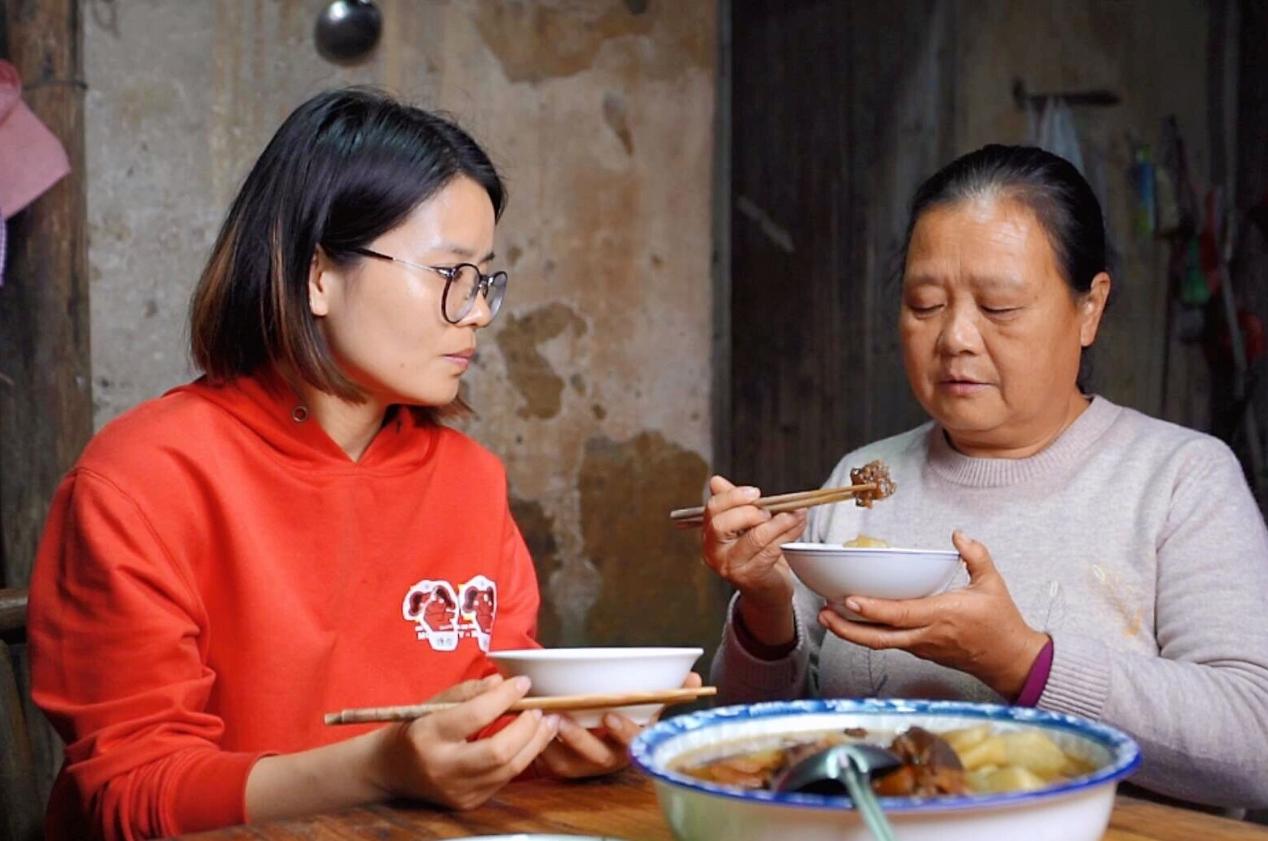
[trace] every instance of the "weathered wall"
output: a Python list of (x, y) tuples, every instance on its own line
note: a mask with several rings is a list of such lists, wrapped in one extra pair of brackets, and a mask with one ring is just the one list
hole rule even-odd
[(385, 36), (372, 60), (354, 69), (335, 67), (317, 56), (311, 33), (324, 0), (226, 0), (208, 4), (119, 0), (89, 3), (85, 36), (94, 392), (97, 424), (189, 377), (185, 351), (187, 301), (225, 208), (246, 170), (283, 117), (305, 97), (331, 85), (377, 83), (423, 105), (450, 111), (488, 148), (508, 179), (511, 199), (496, 245), (514, 279), (504, 312), (484, 337), (479, 363), (468, 377), (467, 397), (480, 414), (468, 429), (507, 463), (515, 511), (535, 555), (546, 601), (541, 634), (546, 642), (713, 642), (719, 625), (722, 594), (695, 559), (693, 537), (666, 528), (665, 511), (699, 498), (709, 451), (710, 171), (714, 90), (715, 19), (712, 0), (382, 0)]

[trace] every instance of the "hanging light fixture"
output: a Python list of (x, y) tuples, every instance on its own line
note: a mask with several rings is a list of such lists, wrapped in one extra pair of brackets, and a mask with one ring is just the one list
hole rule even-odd
[(344, 64), (357, 62), (369, 55), (377, 44), (382, 30), (382, 15), (375, 3), (370, 0), (332, 0), (318, 16), (315, 33), (316, 46), (321, 55), (331, 61)]

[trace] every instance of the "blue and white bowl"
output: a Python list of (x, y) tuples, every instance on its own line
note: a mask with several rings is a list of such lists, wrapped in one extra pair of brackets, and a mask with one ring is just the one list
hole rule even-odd
[(1135, 741), (1117, 729), (1084, 718), (1033, 709), (948, 701), (864, 700), (808, 700), (723, 707), (670, 718), (644, 731), (631, 746), (633, 762), (652, 778), (666, 820), (679, 841), (871, 841), (871, 835), (846, 797), (744, 790), (697, 779), (670, 769), (681, 756), (707, 748), (774, 735), (789, 735), (855, 727), (890, 733), (918, 725), (936, 733), (989, 722), (997, 732), (1039, 727), (1069, 754), (1088, 760), (1096, 769), (1094, 773), (1036, 791), (929, 798), (879, 798), (900, 841), (1100, 841), (1108, 824), (1117, 784), (1140, 765), (1140, 753)]

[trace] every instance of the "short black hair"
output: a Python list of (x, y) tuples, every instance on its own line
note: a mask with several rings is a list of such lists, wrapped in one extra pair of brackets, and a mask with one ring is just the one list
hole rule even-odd
[(459, 176), (469, 177), (485, 189), (499, 219), (507, 198), (501, 177), (483, 149), (451, 119), (401, 102), (378, 90), (356, 87), (323, 92), (304, 102), (284, 121), (250, 171), (229, 210), (195, 292), (191, 309), (191, 352), (195, 364), (215, 382), (250, 374), (268, 363), (281, 363), (316, 388), (348, 400), (363, 400), (362, 390), (339, 369), (308, 306), (308, 276), (318, 246), (336, 263), (361, 259), (352, 253), (403, 222), (413, 210)]

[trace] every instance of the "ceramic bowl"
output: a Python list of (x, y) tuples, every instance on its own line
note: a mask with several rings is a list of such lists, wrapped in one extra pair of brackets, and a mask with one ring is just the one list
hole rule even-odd
[[(487, 655), (505, 676), (527, 675), (532, 681), (531, 696), (544, 696), (665, 690), (680, 688), (695, 662), (703, 652), (701, 648), (675, 647), (597, 647), (593, 648), (551, 648), (492, 651)], [(663, 705), (651, 704), (612, 708), (640, 724), (647, 724), (660, 710)], [(582, 727), (598, 727), (607, 709), (591, 711), (573, 711), (568, 714)]]
[(813, 700), (724, 707), (674, 717), (645, 730), (631, 746), (633, 763), (652, 778), (663, 813), (676, 839), (697, 841), (873, 841), (848, 798), (810, 794), (755, 791), (707, 782), (671, 770), (680, 756), (727, 743), (773, 735), (859, 727), (878, 733), (901, 731), (916, 724), (935, 733), (989, 722), (997, 731), (1039, 727), (1065, 751), (1090, 762), (1097, 769), (1091, 774), (1034, 791), (930, 798), (878, 798), (899, 839), (909, 841), (1100, 841), (1108, 824), (1117, 783), (1138, 768), (1141, 754), (1135, 742), (1117, 729), (1079, 717), (1033, 709), (958, 702), (858, 700)]
[(554, 834), (521, 833), (506, 835), (493, 835), (467, 836), (460, 838), (452, 839), (452, 841), (622, 841), (614, 836), (589, 836)]
[(935, 594), (948, 586), (962, 565), (956, 550), (854, 547), (815, 543), (789, 543), (782, 546), (783, 554), (794, 574), (810, 589), (821, 596), (836, 610), (847, 618), (858, 620), (858, 616), (843, 606), (845, 598), (852, 595), (892, 599), (911, 599)]

